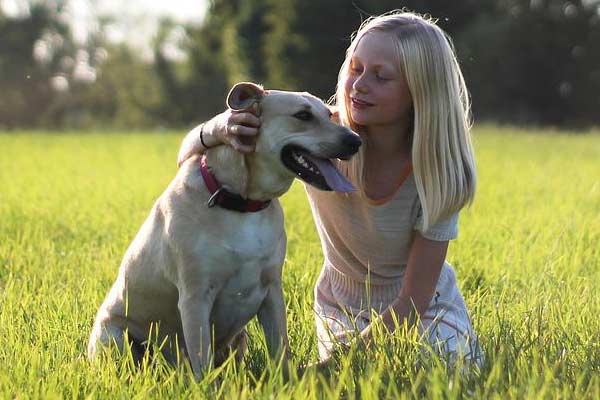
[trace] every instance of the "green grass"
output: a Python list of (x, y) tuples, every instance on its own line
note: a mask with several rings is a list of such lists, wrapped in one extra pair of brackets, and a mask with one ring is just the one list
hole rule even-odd
[[(461, 288), (487, 357), (483, 370), (461, 373), (447, 369), (442, 360), (422, 357), (422, 346), (410, 332), (389, 338), (379, 336), (376, 350), (345, 355), (330, 376), (311, 373), (284, 383), (266, 358), (263, 339), (255, 321), (250, 325), (251, 343), (244, 365), (238, 370), (228, 363), (222, 371), (213, 372), (200, 382), (193, 382), (189, 370), (172, 368), (156, 358), (136, 370), (127, 359), (117, 357), (92, 365), (85, 358), (85, 347), (95, 312), (115, 277), (120, 259), (156, 199), (176, 172), (175, 158), (183, 132), (167, 134), (35, 133), (0, 134), (0, 398), (182, 398), (364, 398), (600, 398), (600, 191), (600, 132), (572, 135), (564, 133), (519, 131), (480, 126), (474, 134), (480, 183), (475, 205), (462, 213), (459, 238), (452, 242), (448, 259), (455, 267)], [(284, 278), (293, 361), (298, 364), (316, 360), (316, 339), (312, 311), (312, 289), (323, 258), (302, 187), (296, 184), (283, 198), (289, 242)]]

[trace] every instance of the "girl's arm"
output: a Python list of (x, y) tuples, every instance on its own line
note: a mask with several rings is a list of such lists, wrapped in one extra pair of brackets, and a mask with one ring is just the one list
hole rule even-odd
[[(372, 342), (372, 330), (374, 324), (383, 323), (388, 331), (392, 332), (406, 320), (411, 324), (415, 322), (415, 311), (421, 315), (426, 311), (433, 295), (445, 260), (449, 241), (433, 241), (425, 238), (417, 232), (413, 241), (400, 294), (397, 298), (380, 317), (380, 319), (374, 321), (360, 333), (363, 343), (369, 346)], [(327, 369), (333, 361), (333, 356), (314, 364), (318, 369)], [(348, 339), (342, 336), (337, 339)]]
[[(400, 294), (382, 315), (380, 320), (391, 333), (396, 327), (394, 319), (401, 325), (406, 319), (410, 325), (415, 321), (415, 310), (421, 317), (427, 309), (435, 290), (445, 259), (448, 247), (448, 241), (433, 241), (425, 238), (417, 232), (412, 245)], [(361, 332), (361, 337), (368, 343), (372, 340), (372, 324)]]
[(253, 138), (258, 132), (260, 121), (256, 115), (258, 114), (258, 108), (254, 107), (248, 111), (236, 111), (229, 109), (218, 115), (206, 122), (192, 129), (183, 140), (179, 153), (177, 162), (179, 166), (192, 155), (202, 153), (208, 148), (222, 144), (226, 144), (230, 145), (242, 153), (249, 153), (254, 151), (254, 142)]

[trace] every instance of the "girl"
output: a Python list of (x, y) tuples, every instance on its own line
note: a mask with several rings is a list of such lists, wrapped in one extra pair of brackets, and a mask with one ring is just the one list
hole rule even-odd
[[(335, 101), (339, 122), (360, 134), (364, 145), (350, 161), (340, 161), (338, 166), (359, 189), (353, 194), (323, 192), (306, 185), (306, 190), (324, 253), (324, 264), (314, 290), (319, 353), (322, 362), (328, 362), (337, 343), (345, 343), (357, 333), (368, 343), (371, 339), (373, 323), (378, 320), (391, 332), (404, 322), (419, 324), (419, 330), (435, 349), (453, 358), (460, 354), (479, 365), (481, 358), (465, 304), (457, 286), (454, 269), (445, 261), (449, 240), (456, 238), (459, 211), (473, 200), (476, 184), (474, 158), (470, 135), (470, 106), (465, 83), (449, 38), (434, 22), (412, 13), (396, 11), (366, 20), (351, 42), (339, 73)], [(250, 112), (235, 112), (228, 110), (204, 124), (202, 139), (192, 130), (189, 149), (179, 161), (190, 154), (221, 143), (226, 143), (243, 152), (253, 151), (253, 147), (246, 138), (256, 135), (260, 120)]]

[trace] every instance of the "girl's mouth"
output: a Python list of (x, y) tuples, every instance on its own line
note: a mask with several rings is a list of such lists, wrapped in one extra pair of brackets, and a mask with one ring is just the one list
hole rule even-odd
[(359, 108), (364, 108), (368, 107), (373, 106), (373, 104), (356, 98), (351, 98), (352, 107), (353, 106)]

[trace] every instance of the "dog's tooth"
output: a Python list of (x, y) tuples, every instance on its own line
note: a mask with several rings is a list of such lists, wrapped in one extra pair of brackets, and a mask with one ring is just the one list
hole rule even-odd
[(291, 154), (295, 161), (303, 167), (311, 171), (311, 172), (318, 173), (314, 168), (313, 164), (309, 162), (304, 157), (302, 154), (296, 153), (295, 152)]

